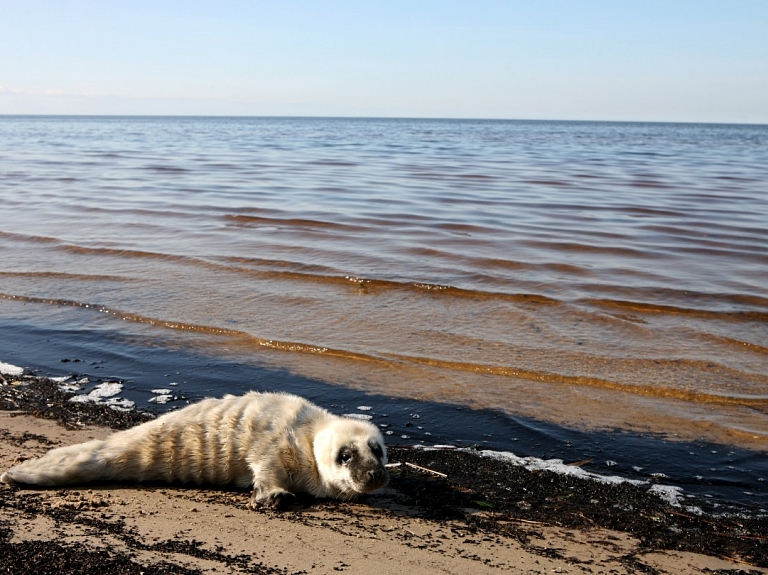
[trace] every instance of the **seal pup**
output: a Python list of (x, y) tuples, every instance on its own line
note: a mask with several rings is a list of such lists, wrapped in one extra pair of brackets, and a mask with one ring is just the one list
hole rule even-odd
[(232, 484), (244, 488), (252, 487), (251, 505), (283, 508), (290, 505), (296, 493), (306, 493), (316, 497), (347, 500), (382, 487), (388, 483), (386, 448), (380, 431), (371, 423), (337, 416), (299, 396), (286, 394), (250, 392), (242, 396), (227, 395), (220, 399), (206, 399), (127, 430), (116, 432), (104, 439), (53, 449), (40, 458), (25, 461), (2, 474), (0, 481), (10, 485), (56, 486), (97, 481), (160, 481), (203, 484)]

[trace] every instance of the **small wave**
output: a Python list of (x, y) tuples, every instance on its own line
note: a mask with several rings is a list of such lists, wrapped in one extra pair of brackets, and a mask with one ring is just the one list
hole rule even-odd
[(633, 215), (653, 217), (678, 217), (684, 214), (680, 213), (682, 212), (667, 209), (655, 208), (644, 206), (626, 206), (621, 209), (622, 212)]
[(489, 181), (499, 179), (496, 177), (491, 175), (485, 174), (468, 173), (466, 174), (457, 174), (456, 176), (457, 178), (473, 180)]
[(191, 171), (191, 170), (177, 166), (163, 165), (151, 165), (143, 168), (146, 170), (162, 173), (186, 173)]
[[(192, 256), (143, 250), (84, 246), (65, 242), (55, 237), (22, 234), (0, 231), (0, 237), (16, 241), (51, 244), (54, 249), (80, 255), (138, 259), (152, 259), (162, 262), (173, 262), (194, 268), (206, 268), (216, 272), (243, 274), (257, 278), (305, 282), (353, 287), (369, 295), (389, 291), (411, 291), (453, 297), (506, 301), (530, 304), (560, 305), (567, 301), (599, 308), (619, 309), (620, 313), (682, 315), (735, 322), (768, 320), (768, 298), (755, 295), (711, 293), (656, 288), (651, 291), (646, 289), (603, 284), (573, 285), (575, 289), (596, 294), (602, 292), (608, 297), (598, 298), (560, 299), (551, 296), (521, 291), (513, 292), (478, 288), (484, 284), (508, 288), (514, 284), (508, 281), (502, 286), (492, 273), (470, 276), (472, 288), (419, 280), (370, 278), (346, 273), (342, 270), (320, 264), (309, 264), (297, 261), (236, 256), (206, 259)], [(589, 269), (564, 262), (545, 262), (534, 264), (518, 261), (456, 255), (430, 247), (426, 248), (414, 248), (415, 254), (423, 257), (438, 258), (473, 269), (524, 270), (565, 273), (575, 276), (592, 277)], [(14, 274), (67, 279), (118, 281), (133, 281), (133, 278), (107, 274), (90, 276), (57, 272), (0, 272), (0, 276)], [(677, 301), (685, 304), (693, 301), (693, 305), (677, 305)], [(660, 300), (670, 303), (654, 303)]]
[(132, 321), (177, 330), (223, 335), (237, 335), (251, 337), (244, 332), (228, 329), (153, 318), (123, 311), (103, 305), (64, 299), (46, 298), (0, 293), (0, 299), (30, 303), (36, 303), (57, 306), (62, 306), (83, 308), (110, 315), (126, 321)]
[(10, 232), (0, 231), (0, 238), (4, 238), (17, 241), (36, 243), (45, 243), (54, 245), (56, 249), (82, 255), (105, 255), (141, 258), (148, 258), (165, 260), (186, 261), (194, 261), (194, 258), (171, 254), (139, 250), (112, 248), (91, 247), (68, 243), (59, 238), (47, 236), (40, 236)]
[(522, 183), (540, 186), (568, 187), (573, 185), (572, 183), (559, 180), (530, 179), (526, 180), (523, 180)]
[(423, 357), (387, 354), (389, 358), (459, 371), (467, 371), (492, 375), (512, 377), (548, 383), (570, 385), (578, 387), (592, 387), (627, 392), (637, 395), (678, 399), (696, 403), (728, 405), (768, 406), (768, 396), (749, 396), (745, 395), (733, 396), (704, 392), (692, 391), (664, 386), (648, 386), (629, 384), (593, 377), (552, 373), (507, 366), (497, 366), (466, 362), (456, 362)]
[(633, 181), (628, 184), (632, 187), (639, 188), (666, 189), (670, 189), (674, 187), (664, 183), (657, 180), (642, 179), (638, 179)]
[(326, 166), (349, 167), (354, 167), (358, 166), (358, 163), (339, 160), (325, 159), (320, 159), (307, 162), (307, 164), (314, 165)]
[(14, 272), (0, 271), (0, 277), (17, 277), (43, 279), (57, 279), (81, 281), (101, 281), (126, 282), (131, 282), (136, 281), (136, 278), (129, 276), (108, 275), (98, 274), (79, 274), (64, 272)]
[[(687, 315), (694, 317), (732, 321), (768, 321), (768, 312), (754, 310), (748, 311), (723, 311), (698, 308), (690, 308), (633, 301), (587, 298), (579, 301), (597, 307), (616, 308), (649, 314)], [(763, 307), (768, 307), (768, 301), (764, 298), (741, 296), (716, 296), (718, 301), (737, 305), (757, 305)], [(689, 298), (694, 297), (693, 294), (686, 294)]]
[(705, 337), (711, 341), (729, 346), (763, 355), (768, 355), (768, 346), (758, 344), (737, 339), (709, 334), (705, 334)]
[(661, 256), (652, 252), (652, 251), (626, 247), (604, 246), (573, 242), (558, 241), (528, 240), (524, 240), (520, 243), (535, 248), (541, 248), (552, 251), (561, 252), (593, 253), (610, 256), (617, 256), (647, 259), (654, 259)]
[(452, 233), (461, 234), (480, 234), (484, 235), (491, 234), (495, 231), (490, 228), (482, 226), (471, 224), (447, 223), (437, 223), (432, 226), (436, 229), (441, 229)]
[(240, 227), (255, 226), (279, 226), (295, 228), (324, 229), (328, 229), (337, 230), (341, 232), (360, 231), (367, 231), (366, 227), (326, 221), (296, 218), (274, 218), (270, 217), (232, 214), (223, 215), (224, 220)]
[(693, 391), (660, 385), (648, 386), (625, 383), (594, 377), (546, 372), (510, 366), (455, 361), (397, 353), (364, 353), (308, 343), (263, 338), (244, 331), (148, 317), (103, 306), (69, 300), (12, 295), (0, 293), (0, 298), (31, 303), (40, 303), (50, 305), (80, 307), (111, 315), (122, 320), (136, 322), (174, 330), (231, 336), (260, 347), (278, 351), (322, 355), (357, 361), (384, 363), (407, 363), (431, 366), (451, 371), (461, 371), (581, 387), (591, 387), (626, 392), (636, 395), (677, 399), (696, 403), (730, 405), (768, 406), (768, 396), (740, 395), (725, 395), (703, 391)]
[(39, 243), (58, 243), (62, 242), (58, 238), (46, 236), (42, 236), (27, 234), (22, 234), (13, 232), (9, 232), (0, 230), (0, 237), (12, 240)]
[(92, 153), (85, 152), (84, 155), (92, 157), (107, 159), (126, 159), (134, 157), (132, 156), (121, 153), (108, 152), (104, 152)]

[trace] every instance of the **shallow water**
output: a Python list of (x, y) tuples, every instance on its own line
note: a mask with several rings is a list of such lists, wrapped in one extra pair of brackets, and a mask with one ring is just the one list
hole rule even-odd
[[(469, 409), (464, 405), (363, 391), (327, 383), (322, 378), (298, 375), (288, 370), (266, 366), (259, 353), (245, 361), (235, 361), (230, 357), (215, 357), (205, 351), (206, 333), (194, 336), (200, 351), (190, 353), (189, 338), (156, 340), (151, 325), (132, 324), (135, 329), (131, 339), (111, 328), (111, 317), (92, 318), (64, 306), (45, 318), (32, 316), (14, 303), (0, 301), (0, 348), (4, 358), (46, 376), (69, 376), (62, 386), (70, 389), (79, 388), (77, 399), (87, 400), (98, 394), (101, 402), (128, 408), (127, 402), (147, 411), (162, 411), (226, 391), (238, 394), (250, 390), (277, 390), (302, 395), (337, 414), (368, 418), (383, 431), (387, 445), (447, 445), (536, 458), (543, 466), (573, 470), (558, 464), (558, 460), (611, 480), (618, 478), (640, 481), (659, 489), (683, 489), (680, 494), (672, 492), (683, 507), (695, 507), (707, 513), (735, 513), (766, 518), (768, 511), (768, 460), (762, 452), (703, 441), (669, 441), (661, 434), (620, 431), (586, 431), (507, 413), (494, 409)], [(33, 355), (37, 364), (30, 366), (23, 361)], [(168, 403), (157, 403), (157, 398), (169, 399)]]
[(369, 119), (0, 117), (0, 291), (5, 317), (16, 317), (20, 325), (56, 316), (66, 325), (96, 326), (126, 341), (141, 341), (234, 361), (252, 361), (347, 389), (483, 409), (582, 430), (619, 429), (766, 450), (768, 436), (768, 126)]

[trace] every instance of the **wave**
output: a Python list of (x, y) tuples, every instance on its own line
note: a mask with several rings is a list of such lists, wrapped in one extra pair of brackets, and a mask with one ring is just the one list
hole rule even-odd
[[(692, 308), (635, 301), (628, 301), (590, 298), (585, 298), (580, 302), (597, 307), (615, 308), (648, 314), (684, 315), (706, 319), (713, 319), (731, 321), (752, 321), (763, 322), (768, 321), (768, 311), (755, 310), (741, 311), (724, 311), (701, 308)], [(768, 299), (755, 296), (745, 296), (726, 294), (714, 296), (710, 294), (693, 294), (685, 291), (684, 295), (689, 299), (695, 299), (697, 295), (702, 298), (717, 299), (719, 303), (726, 303), (739, 306), (751, 306), (768, 307)]]
[(237, 214), (229, 214), (222, 216), (223, 220), (231, 225), (242, 227), (272, 226), (279, 227), (288, 227), (302, 229), (323, 230), (327, 229), (341, 232), (366, 231), (370, 229), (363, 226), (359, 226), (322, 220), (318, 220), (298, 218), (286, 218), (276, 217), (256, 216)]
[[(319, 345), (307, 342), (279, 340), (261, 337), (241, 330), (149, 317), (102, 305), (65, 299), (46, 298), (0, 293), (0, 299), (55, 306), (77, 307), (109, 315), (121, 320), (139, 323), (177, 331), (232, 337), (256, 347), (301, 354), (315, 354), (361, 362), (372, 362), (388, 364), (409, 364), (424, 365), (450, 371), (459, 371), (578, 387), (589, 387), (624, 392), (640, 396), (676, 399), (699, 404), (737, 405), (759, 408), (768, 407), (768, 395), (740, 394), (728, 395), (704, 391), (695, 391), (661, 385), (648, 386), (618, 382), (609, 379), (580, 375), (569, 375), (507, 365), (495, 365), (472, 362), (461, 362), (401, 353), (382, 352), (365, 353)], [(673, 364), (676, 360), (648, 359), (656, 364)], [(708, 362), (690, 361), (686, 363), (696, 363), (714, 365)]]
[[(476, 270), (463, 272), (464, 279), (474, 287), (468, 287), (411, 279), (393, 279), (369, 277), (351, 274), (331, 265), (282, 259), (239, 256), (204, 257), (136, 249), (86, 246), (67, 242), (55, 237), (0, 231), (0, 238), (49, 246), (53, 249), (87, 257), (112, 257), (175, 263), (194, 268), (205, 268), (218, 273), (230, 273), (268, 280), (283, 280), (349, 287), (367, 295), (392, 291), (407, 291), (454, 297), (548, 305), (576, 304), (598, 309), (612, 309), (652, 315), (678, 315), (731, 322), (749, 321), (768, 322), (768, 298), (755, 295), (732, 293), (712, 293), (670, 288), (624, 286), (590, 282), (576, 282), (574, 278), (593, 279), (591, 270), (572, 264), (547, 262), (534, 263), (496, 258), (462, 256), (433, 248), (412, 248), (410, 252), (417, 256), (444, 260), (444, 265), (454, 265), (454, 275), (463, 269)], [(566, 290), (559, 290), (558, 297), (523, 290), (511, 291), (515, 286), (526, 287), (509, 278), (501, 279), (494, 273), (524, 271), (565, 274), (571, 278), (570, 290), (574, 293), (603, 294), (607, 297), (569, 297)], [(126, 281), (126, 276), (112, 275), (109, 279), (121, 278)], [(497, 285), (505, 289), (487, 289)], [(28, 272), (11, 272), (20, 276)]]
[(0, 271), (0, 277), (15, 277), (45, 279), (60, 279), (82, 281), (96, 281), (127, 282), (137, 281), (137, 278), (123, 275), (95, 274), (89, 274), (62, 272), (34, 272), (30, 271), (20, 272)]
[(131, 321), (176, 330), (221, 335), (237, 335), (250, 337), (245, 332), (223, 328), (214, 327), (148, 317), (133, 313), (123, 311), (103, 305), (57, 298), (47, 298), (0, 293), (0, 299), (29, 303), (82, 308), (110, 315), (125, 321)]
[(53, 237), (17, 233), (0, 230), (0, 238), (1, 238), (34, 243), (40, 243), (55, 244), (62, 243), (60, 239)]

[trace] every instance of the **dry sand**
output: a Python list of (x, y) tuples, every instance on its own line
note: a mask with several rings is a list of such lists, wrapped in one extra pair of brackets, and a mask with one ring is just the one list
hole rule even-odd
[[(650, 550), (626, 533), (598, 528), (570, 529), (519, 519), (512, 537), (481, 529), (463, 519), (431, 520), (406, 495), (391, 487), (356, 503), (316, 502), (282, 513), (247, 508), (248, 494), (237, 491), (159, 486), (101, 485), (82, 488), (46, 490), (18, 490), (0, 487), (0, 572), (32, 572), (52, 568), (61, 573), (86, 572), (96, 568), (102, 573), (334, 573), (338, 572), (390, 574), (417, 573), (697, 573), (762, 573), (766, 571), (739, 562), (688, 552)], [(103, 437), (109, 430), (95, 426), (69, 431), (56, 422), (14, 412), (0, 411), (0, 469), (5, 469), (26, 458), (40, 455), (52, 447)]]

